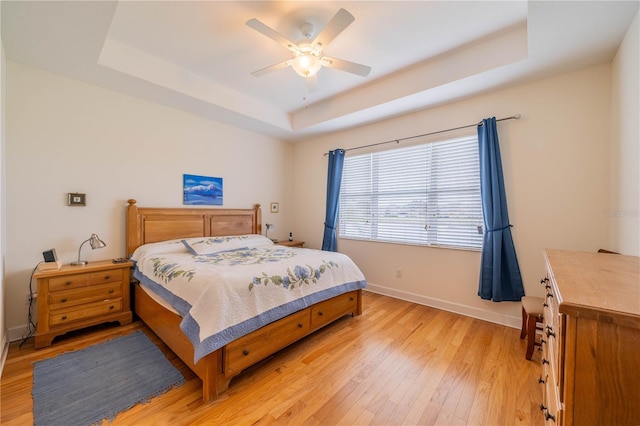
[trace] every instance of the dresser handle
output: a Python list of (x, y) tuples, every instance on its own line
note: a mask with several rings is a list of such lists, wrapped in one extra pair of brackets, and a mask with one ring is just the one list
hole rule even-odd
[(550, 364), (549, 360), (545, 359), (547, 358), (542, 358), (542, 362), (543, 366), (545, 364)]
[(318, 313), (319, 316), (323, 316), (323, 312), (321, 311), (319, 312)]
[(109, 310), (113, 310), (114, 308), (114, 307), (112, 304), (109, 308)]
[(547, 410), (547, 407), (542, 404), (540, 404), (539, 409), (540, 407), (540, 411), (544, 411)]
[(549, 304), (545, 302), (543, 303), (543, 307), (546, 307), (544, 308), (549, 307)]
[(548, 410), (544, 412), (545, 418), (545, 420), (550, 420), (554, 422), (555, 422), (555, 416), (554, 416), (548, 412)]
[(553, 294), (549, 292), (548, 292), (546, 296), (547, 297), (553, 298)]
[(541, 346), (542, 344), (546, 344), (547, 342), (545, 339), (541, 338), (540, 341)]
[(107, 275), (103, 278), (106, 280), (110, 279), (110, 275)]
[(352, 297), (350, 297), (350, 301), (354, 301), (354, 298)]
[(299, 323), (297, 324), (298, 328), (303, 328), (303, 324), (301, 323)]
[(249, 350), (245, 349), (244, 349), (242, 353), (243, 353), (244, 356), (248, 356), (249, 354)]
[(547, 284), (546, 286), (545, 284), (545, 289), (548, 290), (552, 289), (551, 288), (551, 286)]
[(65, 284), (66, 285), (68, 286), (72, 284), (72, 281), (68, 280), (70, 281), (66, 281)]
[[(538, 383), (543, 384), (547, 383), (546, 382), (546, 380), (541, 377), (543, 376), (540, 376), (538, 380)], [(546, 409), (546, 407), (542, 408), (543, 407), (541, 403), (541, 410)]]
[(113, 294), (114, 293), (114, 289), (110, 289), (109, 292), (109, 294)]
[(540, 280), (541, 285), (542, 284), (543, 284), (549, 281), (549, 279), (550, 278), (546, 277)]
[(65, 315), (61, 317), (61, 320), (66, 320), (67, 318), (67, 316)]
[(62, 303), (67, 302), (67, 298), (62, 298), (61, 301)]
[(548, 338), (549, 337), (556, 337), (556, 336), (555, 332), (551, 331), (552, 330), (547, 330), (546, 334)]

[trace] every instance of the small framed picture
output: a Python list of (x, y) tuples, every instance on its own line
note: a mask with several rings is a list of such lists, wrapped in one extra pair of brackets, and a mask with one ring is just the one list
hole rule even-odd
[(82, 193), (68, 193), (68, 205), (71, 206), (86, 206), (86, 194)]
[(270, 212), (273, 213), (278, 213), (279, 211), (279, 203), (277, 202), (271, 202), (270, 205)]

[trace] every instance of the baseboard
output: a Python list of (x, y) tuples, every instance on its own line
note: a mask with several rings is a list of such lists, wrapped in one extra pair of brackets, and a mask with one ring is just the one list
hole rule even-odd
[(444, 300), (432, 298), (412, 293), (373, 284), (367, 283), (367, 290), (372, 292), (399, 299), (455, 313), (517, 329), (521, 329), (521, 318), (481, 309)]
[(2, 375), (3, 369), (7, 358), (9, 347), (8, 330), (7, 331), (6, 329), (2, 335), (2, 340), (1, 344), (2, 352), (0, 360), (0, 376)]

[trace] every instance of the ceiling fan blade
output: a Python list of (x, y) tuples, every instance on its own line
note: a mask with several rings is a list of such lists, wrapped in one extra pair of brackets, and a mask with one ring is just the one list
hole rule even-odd
[(322, 65), (329, 68), (333, 68), (347, 72), (365, 77), (370, 73), (371, 67), (364, 65), (340, 59), (324, 56), (321, 60)]
[(286, 48), (294, 52), (298, 51), (297, 45), (276, 31), (272, 29), (260, 21), (254, 18), (247, 21), (246, 25), (250, 27), (275, 41)]
[(272, 65), (256, 71), (255, 71), (250, 74), (256, 77), (259, 77), (271, 72), (289, 67), (293, 61), (293, 59), (289, 59), (289, 60), (276, 64)]
[(319, 44), (323, 49), (333, 40), (349, 25), (355, 20), (354, 16), (346, 10), (341, 8), (334, 16), (318, 35), (311, 45), (316, 46)]

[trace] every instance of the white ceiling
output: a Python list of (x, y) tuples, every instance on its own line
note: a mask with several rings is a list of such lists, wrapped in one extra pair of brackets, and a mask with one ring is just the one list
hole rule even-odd
[[(1, 1), (2, 39), (7, 60), (23, 63), (285, 140), (295, 141), (392, 117), (487, 91), (611, 60), (638, 9), (640, 1), (308, 1), (304, 2), (240, 1)], [(334, 69), (321, 68), (316, 89), (308, 89), (304, 79), (288, 68), (257, 78), (249, 73), (292, 57), (290, 51), (244, 24), (253, 17), (298, 43), (303, 37), (298, 26), (307, 21), (320, 30), (341, 7), (347, 9), (356, 19), (323, 50), (327, 55), (371, 66), (373, 71), (365, 78)]]

